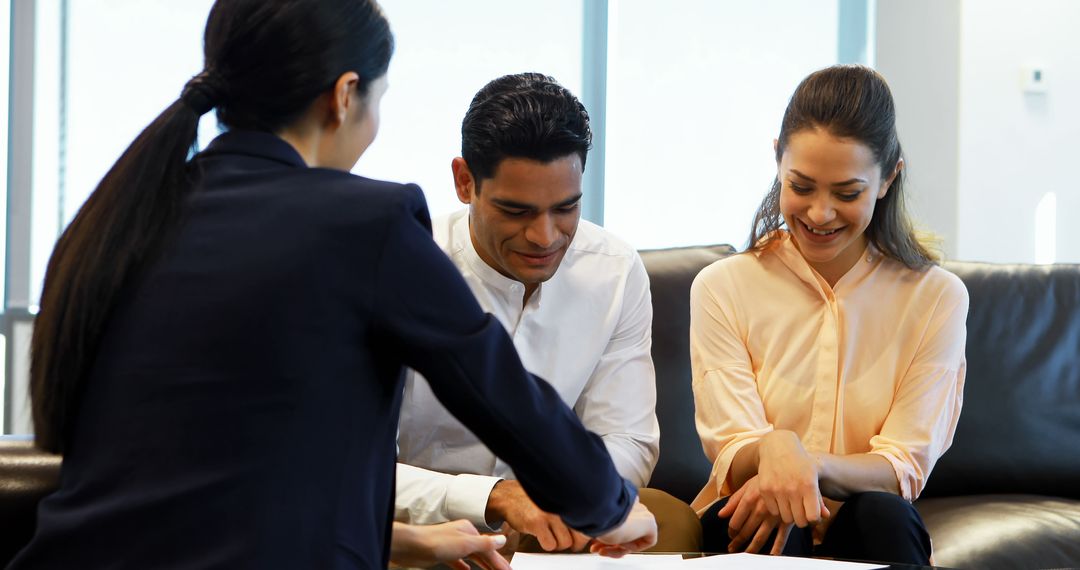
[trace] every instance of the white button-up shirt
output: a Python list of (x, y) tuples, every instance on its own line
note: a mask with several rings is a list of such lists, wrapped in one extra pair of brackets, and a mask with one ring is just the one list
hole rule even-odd
[[(479, 257), (470, 239), (468, 213), (464, 210), (432, 221), (435, 240), (459, 269), (484, 310), (493, 314), (507, 329), (527, 370), (549, 382), (589, 429), (602, 437), (619, 473), (639, 487), (647, 483), (658, 456), (659, 429), (655, 414), (655, 373), (651, 356), (652, 307), (647, 273), (635, 249), (583, 219), (554, 277), (540, 285), (523, 307), (524, 285), (497, 272)], [(423, 377), (411, 371), (407, 375), (399, 429), (399, 461), (397, 473), (396, 518), (422, 525), (465, 518), (482, 527), (487, 526), (484, 515), (490, 490), (500, 478), (514, 478), (510, 467), (497, 458), (438, 402)]]

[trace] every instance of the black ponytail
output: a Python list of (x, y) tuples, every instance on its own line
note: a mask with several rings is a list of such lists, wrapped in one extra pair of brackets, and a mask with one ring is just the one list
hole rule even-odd
[(105, 324), (117, 303), (119, 291), (159, 250), (179, 221), (182, 204), (194, 183), (187, 159), (194, 144), (201, 114), (180, 100), (171, 105), (140, 134), (101, 181), (58, 240), (47, 268), (41, 303), (33, 335), (31, 361), (31, 394), (37, 446), (52, 452), (62, 452), (72, 403), (81, 391), (83, 379), (92, 364)]

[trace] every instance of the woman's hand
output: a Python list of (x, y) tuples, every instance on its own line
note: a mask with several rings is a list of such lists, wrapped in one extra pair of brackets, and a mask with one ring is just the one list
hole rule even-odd
[(654, 516), (639, 500), (635, 500), (635, 504), (624, 522), (617, 528), (595, 539), (590, 546), (590, 551), (605, 556), (617, 558), (629, 553), (644, 550), (656, 544), (657, 538), (657, 526)]
[(769, 513), (780, 518), (785, 524), (793, 524), (801, 528), (814, 523), (830, 515), (822, 499), (819, 484), (819, 470), (817, 461), (803, 447), (797, 435), (787, 430), (778, 430), (768, 434), (761, 439), (758, 450), (759, 458), (757, 484), (763, 502)]
[(510, 565), (496, 550), (506, 543), (506, 537), (502, 535), (480, 535), (474, 526), (465, 519), (451, 522), (426, 526), (409, 525), (397, 522), (393, 523), (393, 530), (391, 546), (391, 566), (400, 567), (430, 567), (442, 563), (456, 570), (469, 570), (470, 566), (464, 559), (468, 558), (486, 570), (511, 570)]
[(740, 551), (757, 554), (765, 545), (773, 530), (777, 529), (777, 535), (770, 550), (770, 554), (777, 555), (781, 554), (791, 531), (792, 524), (783, 523), (778, 516), (770, 513), (759, 489), (759, 476), (753, 476), (729, 498), (727, 503), (718, 513), (719, 518), (728, 518), (728, 532), (731, 539), (728, 549), (729, 554)]

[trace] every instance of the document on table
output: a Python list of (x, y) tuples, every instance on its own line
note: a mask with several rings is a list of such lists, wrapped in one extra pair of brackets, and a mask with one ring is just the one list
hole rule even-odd
[(750, 570), (865, 570), (887, 568), (887, 565), (882, 565), (796, 557), (759, 555), (755, 554), (742, 553), (736, 554), (721, 555), (690, 559), (682, 561), (681, 567), (690, 569), (709, 570), (745, 569)]
[(606, 570), (663, 569), (681, 567), (684, 561), (681, 555), (666, 555), (630, 554), (618, 559), (591, 554), (549, 554), (515, 553), (511, 561), (512, 570), (548, 570), (552, 569), (565, 570)]
[(513, 570), (637, 570), (676, 570), (684, 568), (692, 570), (864, 570), (887, 568), (883, 565), (804, 558), (771, 556), (741, 553), (685, 559), (680, 555), (660, 555), (634, 554), (615, 559), (588, 554), (546, 554), (516, 553), (511, 562)]

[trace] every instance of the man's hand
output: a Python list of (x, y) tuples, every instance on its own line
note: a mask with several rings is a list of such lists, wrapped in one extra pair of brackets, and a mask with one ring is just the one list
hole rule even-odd
[(635, 503), (630, 513), (621, 525), (615, 529), (597, 538), (590, 548), (592, 552), (605, 556), (617, 558), (629, 553), (644, 550), (656, 544), (658, 535), (657, 524), (653, 515), (638, 499)]
[(464, 519), (456, 521), (428, 526), (420, 526), (394, 522), (391, 546), (391, 566), (400, 567), (430, 567), (442, 563), (456, 570), (469, 570), (470, 566), (464, 559), (468, 558), (485, 570), (511, 570), (510, 565), (496, 550), (505, 544), (507, 537), (500, 535), (480, 535), (472, 524)]
[(778, 429), (762, 438), (758, 450), (759, 458), (757, 487), (768, 511), (786, 524), (794, 524), (801, 528), (818, 521), (829, 512), (824, 509), (819, 483), (819, 474), (817, 461), (803, 447), (795, 433)]
[(517, 480), (502, 480), (494, 486), (489, 496), (486, 513), (487, 520), (502, 519), (513, 529), (521, 533), (535, 536), (541, 547), (546, 551), (565, 550), (580, 551), (590, 542), (589, 537), (566, 526), (559, 516), (541, 510), (527, 495)]

